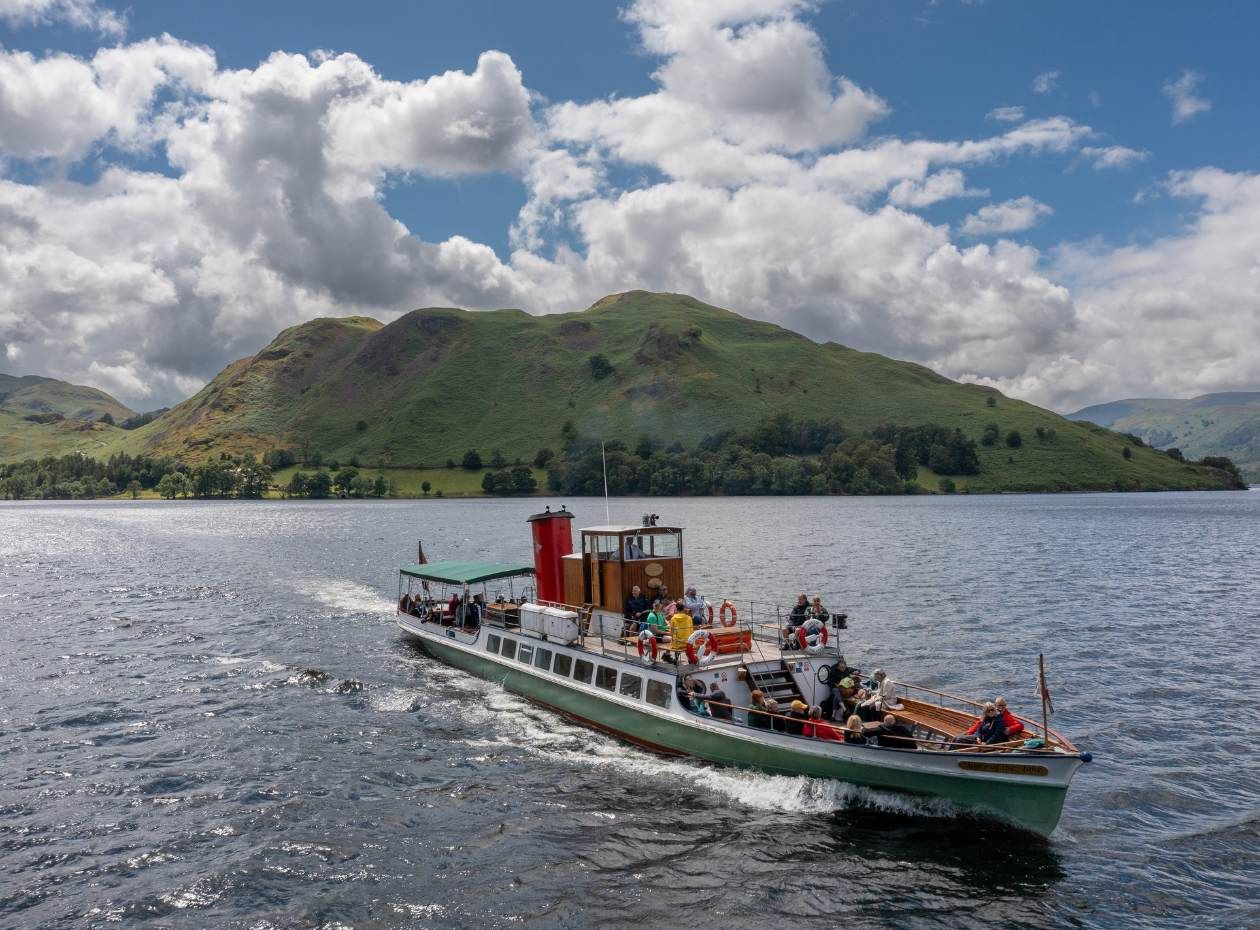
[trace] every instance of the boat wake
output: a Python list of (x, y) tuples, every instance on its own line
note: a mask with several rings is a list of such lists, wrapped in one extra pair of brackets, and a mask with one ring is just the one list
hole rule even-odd
[(392, 614), (396, 608), (393, 601), (383, 596), (377, 591), (365, 585), (342, 581), (324, 581), (301, 585), (300, 589), (336, 612), (343, 614)]

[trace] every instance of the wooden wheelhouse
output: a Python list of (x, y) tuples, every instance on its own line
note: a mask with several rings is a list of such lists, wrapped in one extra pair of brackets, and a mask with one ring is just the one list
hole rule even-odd
[(633, 586), (638, 585), (649, 598), (657, 598), (664, 589), (672, 599), (682, 597), (684, 580), (682, 528), (678, 527), (652, 526), (596, 526), (581, 530), (580, 551), (563, 556), (564, 601), (572, 605), (589, 604), (619, 614)]

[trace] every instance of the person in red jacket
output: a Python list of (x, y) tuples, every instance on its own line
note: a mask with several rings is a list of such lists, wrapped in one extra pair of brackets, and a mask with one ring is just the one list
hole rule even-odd
[(843, 736), (832, 724), (822, 721), (822, 714), (820, 706), (813, 706), (809, 712), (809, 720), (803, 726), (803, 735), (808, 737), (826, 740), (843, 741)]
[[(1005, 726), (1007, 739), (1013, 739), (1023, 734), (1024, 728), (1022, 723), (1009, 709), (1005, 698), (999, 695), (993, 702)], [(971, 736), (975, 735), (983, 721), (984, 717), (978, 717), (966, 732), (966, 735)]]

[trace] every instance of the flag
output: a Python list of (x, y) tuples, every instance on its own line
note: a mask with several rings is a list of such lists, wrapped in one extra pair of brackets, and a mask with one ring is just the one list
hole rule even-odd
[[(418, 539), (418, 564), (429, 564), (424, 552), (422, 541)], [(431, 593), (429, 584), (427, 580), (422, 580), (422, 588), (426, 595), (427, 596)]]

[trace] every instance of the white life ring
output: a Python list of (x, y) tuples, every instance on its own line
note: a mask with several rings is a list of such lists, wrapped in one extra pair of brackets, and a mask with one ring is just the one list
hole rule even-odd
[(638, 655), (643, 664), (649, 666), (656, 661), (658, 653), (658, 646), (656, 638), (650, 629), (644, 629), (638, 634), (637, 643)]
[[(693, 632), (687, 641), (685, 652), (690, 663), (699, 666), (708, 665), (716, 659), (718, 654), (715, 639), (710, 631), (706, 629), (701, 629)], [(702, 641), (704, 645), (703, 651), (697, 651), (697, 647)]]
[(819, 654), (827, 644), (829, 636), (826, 624), (816, 618), (810, 618), (796, 630), (797, 639), (800, 647), (810, 654)]

